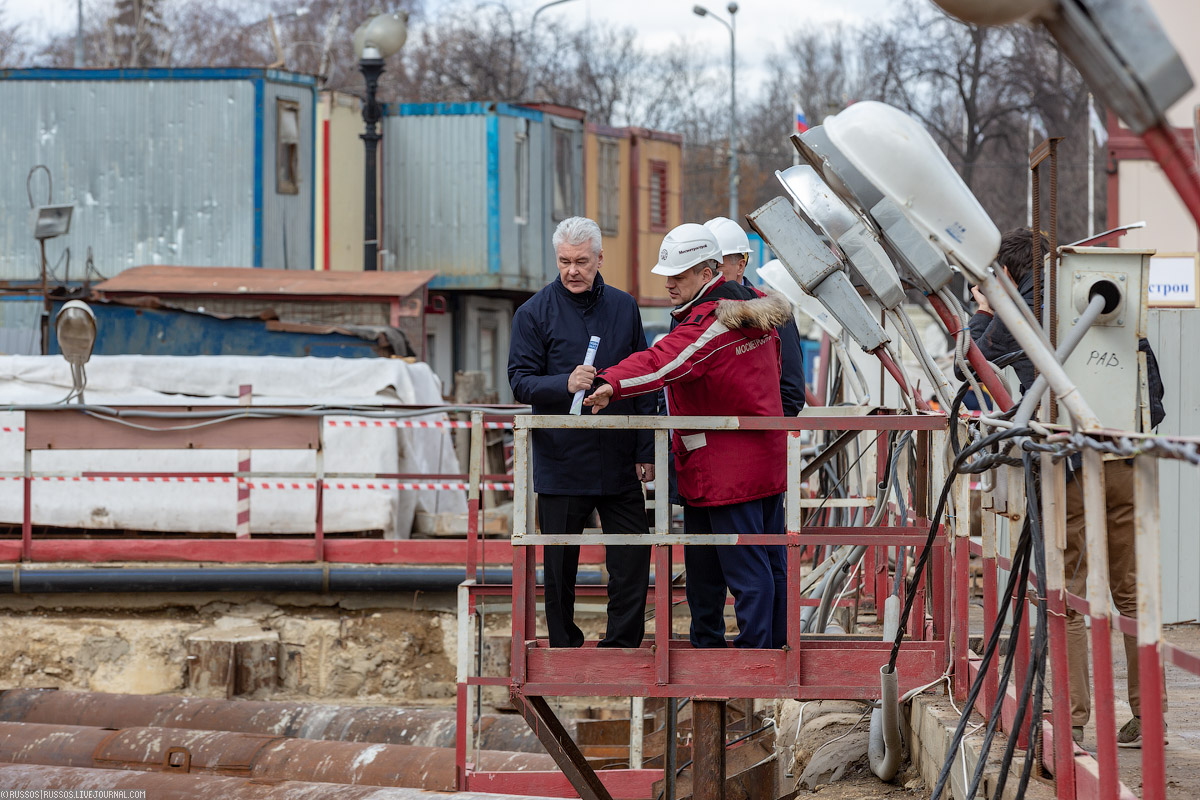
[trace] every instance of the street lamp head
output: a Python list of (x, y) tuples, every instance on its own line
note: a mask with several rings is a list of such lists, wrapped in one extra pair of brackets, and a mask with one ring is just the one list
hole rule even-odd
[(737, 13), (739, 7), (736, 2), (730, 2), (727, 6), (727, 11), (731, 16)]
[(356, 58), (361, 61), (365, 59), (386, 59), (400, 50), (406, 41), (408, 12), (400, 12), (379, 14), (370, 18), (356, 29), (353, 40)]
[(698, 16), (703, 17), (708, 15), (708, 10), (704, 7), (696, 4), (693, 8), (693, 13)]
[(78, 300), (72, 300), (65, 304), (59, 312), (55, 321), (55, 329), (59, 347), (64, 358), (73, 365), (82, 365), (88, 361), (92, 352), (96, 337), (96, 323), (94, 314), (88, 305)]

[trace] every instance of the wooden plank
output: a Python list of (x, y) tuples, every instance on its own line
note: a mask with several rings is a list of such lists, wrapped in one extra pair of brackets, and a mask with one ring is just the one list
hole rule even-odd
[[(255, 418), (236, 418), (222, 423), (176, 430), (167, 429), (197, 424), (203, 419), (137, 417), (126, 420), (142, 428), (80, 412), (54, 411), (27, 411), (25, 418), (25, 445), (29, 450), (229, 449), (318, 449), (323, 418), (318, 416)], [(171, 412), (224, 410), (231, 414), (245, 413), (248, 409), (236, 407), (181, 407), (152, 409)]]

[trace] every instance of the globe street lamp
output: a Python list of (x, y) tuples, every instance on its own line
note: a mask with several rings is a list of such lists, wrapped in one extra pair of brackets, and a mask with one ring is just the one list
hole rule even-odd
[(377, 207), (377, 147), (382, 136), (377, 127), (382, 114), (376, 96), (379, 79), (384, 69), (386, 59), (400, 50), (406, 40), (408, 12), (379, 13), (376, 5), (375, 15), (358, 27), (353, 36), (354, 51), (366, 84), (366, 101), (361, 112), (367, 129), (359, 136), (365, 143), (364, 232), (364, 270), (372, 271), (378, 268)]
[[(729, 22), (713, 14), (710, 18), (721, 23), (729, 30), (731, 39), (730, 65), (731, 81), (731, 108), (729, 120), (729, 218), (738, 221), (738, 159), (736, 141), (736, 127), (737, 123), (736, 102), (736, 14), (739, 8), (737, 2), (730, 2), (727, 7)], [(693, 13), (701, 17), (710, 16), (710, 12), (704, 6), (694, 5)]]

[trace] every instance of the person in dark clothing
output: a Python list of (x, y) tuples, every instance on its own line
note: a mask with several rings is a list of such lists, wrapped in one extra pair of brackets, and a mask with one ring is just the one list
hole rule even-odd
[[(1124, 459), (1105, 460), (1102, 480), (1106, 488), (1106, 526), (1108, 538), (1109, 582), (1114, 603), (1123, 616), (1137, 618), (1133, 470), (1132, 462)], [(1078, 475), (1081, 459), (1077, 454), (1069, 460), (1066, 506), (1067, 535), (1064, 556), (1067, 591), (1080, 596), (1086, 594), (1087, 560), (1083, 495)], [(1081, 744), (1090, 713), (1088, 635), (1081, 614), (1069, 605), (1067, 612), (1068, 665), (1073, 738)], [(1030, 228), (1020, 228), (1004, 233), (996, 260), (1013, 279), (1030, 309), (1037, 315), (1033, 286), (1033, 234)], [(980, 307), (970, 322), (971, 337), (989, 361), (1021, 350), (1004, 324), (994, 317), (984, 295), (975, 287), (971, 289)], [(1136, 637), (1123, 637), (1127, 661), (1127, 691), (1133, 716), (1118, 733), (1118, 746), (1141, 747), (1141, 702)], [(1146, 354), (1151, 426), (1156, 427), (1165, 416), (1163, 386), (1157, 361), (1147, 339), (1139, 339), (1139, 351)], [(1034, 383), (1034, 367), (1026, 356), (1012, 362), (1024, 392)], [(1041, 252), (1049, 252), (1049, 241), (1042, 235)], [(1167, 701), (1164, 682), (1162, 706), (1165, 712)]]
[[(575, 216), (560, 223), (552, 238), (560, 275), (515, 311), (507, 371), (515, 400), (532, 405), (534, 414), (568, 414), (575, 391), (590, 388), (597, 372), (647, 347), (638, 306), (630, 295), (605, 284), (599, 272), (603, 262), (600, 228), (593, 220)], [(605, 533), (649, 533), (641, 484), (654, 480), (652, 431), (536, 430), (531, 433), (535, 488), (541, 530), (551, 534), (581, 534), (593, 511), (598, 512)], [(608, 621), (601, 647), (639, 647), (645, 634), (644, 614), (649, 580), (650, 546), (607, 546), (608, 594)], [(549, 546), (545, 548), (545, 606), (551, 647), (580, 647), (585, 640), (573, 617), (579, 553), (578, 546)], [(606, 414), (654, 414), (656, 398), (649, 394), (614, 403)], [(593, 366), (582, 364), (592, 336), (600, 339)]]

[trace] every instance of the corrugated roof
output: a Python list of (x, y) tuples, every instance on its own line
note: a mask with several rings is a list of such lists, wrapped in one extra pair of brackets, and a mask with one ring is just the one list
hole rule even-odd
[(191, 267), (151, 265), (131, 268), (97, 285), (94, 290), (102, 294), (278, 296), (341, 297), (371, 297), (390, 298), (407, 296), (420, 291), (438, 273), (430, 270), (391, 272), (355, 272), (282, 270), (257, 268)]

